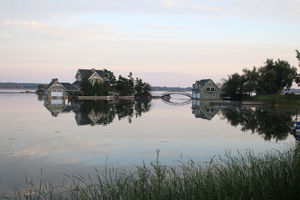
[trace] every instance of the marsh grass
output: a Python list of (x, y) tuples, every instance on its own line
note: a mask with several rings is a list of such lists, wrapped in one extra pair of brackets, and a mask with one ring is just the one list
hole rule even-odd
[[(71, 176), (65, 175), (67, 179), (60, 185), (53, 186), (50, 182), (45, 182), (41, 179), (37, 184), (30, 180), (26, 179), (27, 187), (23, 190), (16, 190), (15, 197), (5, 197), (9, 199), (72, 199), (81, 199), (85, 200), (104, 199), (116, 199), (120, 200), (131, 199), (210, 199), (300, 199), (300, 155), (298, 151), (292, 150), (283, 153), (278, 151), (271, 153), (256, 155), (252, 152), (232, 154), (227, 152), (224, 156), (212, 159), (209, 163), (203, 164), (190, 161), (186, 163), (180, 163), (175, 167), (167, 166), (159, 162), (159, 157), (148, 165), (144, 163), (133, 170), (121, 170), (113, 168), (106, 168), (102, 171), (95, 171), (94, 175), (87, 178), (80, 176)], [(67, 185), (66, 181), (70, 181)]]

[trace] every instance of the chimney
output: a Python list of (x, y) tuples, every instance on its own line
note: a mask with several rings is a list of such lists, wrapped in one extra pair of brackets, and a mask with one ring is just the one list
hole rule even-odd
[(94, 68), (91, 69), (92, 72), (96, 72), (96, 69)]
[(53, 78), (52, 81), (53, 82), (57, 81), (58, 79), (57, 78)]

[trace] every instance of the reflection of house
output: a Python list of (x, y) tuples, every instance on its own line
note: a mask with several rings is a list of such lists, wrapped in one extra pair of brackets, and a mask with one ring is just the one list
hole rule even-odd
[(105, 79), (105, 75), (103, 71), (102, 70), (90, 69), (78, 69), (78, 70), (75, 76), (76, 80), (73, 84), (79, 86), (81, 81), (85, 79), (87, 79), (93, 84), (103, 82)]
[(61, 113), (68, 113), (68, 112), (77, 110), (81, 107), (77, 104), (72, 104), (65, 102), (68, 100), (64, 98), (55, 98), (57, 99), (50, 98), (46, 98), (44, 102), (44, 106), (51, 112), (52, 116), (56, 117)]
[(210, 79), (201, 79), (203, 80), (198, 81), (197, 80), (195, 84), (193, 84), (192, 91), (192, 98), (195, 99), (204, 99), (215, 100), (219, 100), (220, 98), (220, 90), (218, 86)]
[(217, 114), (220, 108), (219, 107), (211, 106), (209, 101), (192, 100), (192, 112), (195, 116), (196, 118), (200, 118), (210, 120)]
[(56, 97), (63, 98), (67, 96), (71, 96), (79, 92), (80, 91), (78, 87), (69, 83), (61, 82), (58, 81), (58, 79), (52, 79), (52, 80), (48, 85), (46, 88), (46, 95), (47, 93), (49, 97)]

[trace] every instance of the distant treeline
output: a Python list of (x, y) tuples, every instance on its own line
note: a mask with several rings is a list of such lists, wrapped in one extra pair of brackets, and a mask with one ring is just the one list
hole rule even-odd
[[(39, 85), (42, 83), (24, 83), (6, 82), (0, 82), (0, 88), (3, 89), (38, 89), (38, 85)], [(185, 87), (187, 88), (179, 87), (168, 87), (154, 86), (150, 88), (152, 89), (150, 90), (155, 91), (190, 91), (193, 89), (190, 87)], [(46, 86), (48, 84), (42, 84), (44, 85)]]
[(193, 89), (190, 87), (183, 88), (181, 87), (166, 87), (155, 86), (151, 87), (151, 90), (154, 91), (190, 91)]
[[(6, 82), (0, 82), (0, 88), (3, 89), (37, 89), (39, 84), (41, 83), (22, 83)], [(44, 85), (46, 85), (45, 83)]]

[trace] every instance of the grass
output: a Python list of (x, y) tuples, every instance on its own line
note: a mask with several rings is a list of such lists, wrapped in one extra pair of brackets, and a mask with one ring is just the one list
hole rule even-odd
[(244, 154), (239, 153), (234, 156), (228, 153), (222, 158), (213, 159), (205, 165), (191, 161), (187, 163), (181, 163), (175, 167), (171, 167), (161, 164), (158, 158), (149, 165), (144, 164), (136, 167), (134, 171), (107, 168), (102, 172), (96, 171), (93, 177), (84, 178), (79, 176), (67, 176), (71, 184), (64, 183), (59, 186), (55, 186), (48, 182), (41, 180), (37, 185), (27, 179), (27, 188), (23, 190), (16, 190), (15, 197), (5, 197), (9, 199), (81, 199), (85, 200), (104, 199), (139, 199), (143, 200), (152, 199), (170, 199), (174, 200), (179, 199), (299, 199), (300, 191), (300, 153), (295, 150), (290, 150), (286, 152), (277, 152), (255, 155), (251, 152)]
[(277, 94), (273, 95), (261, 95), (253, 97), (253, 99), (251, 100), (263, 102), (268, 104), (277, 105), (300, 105), (300, 95), (288, 94), (290, 95), (282, 95)]

